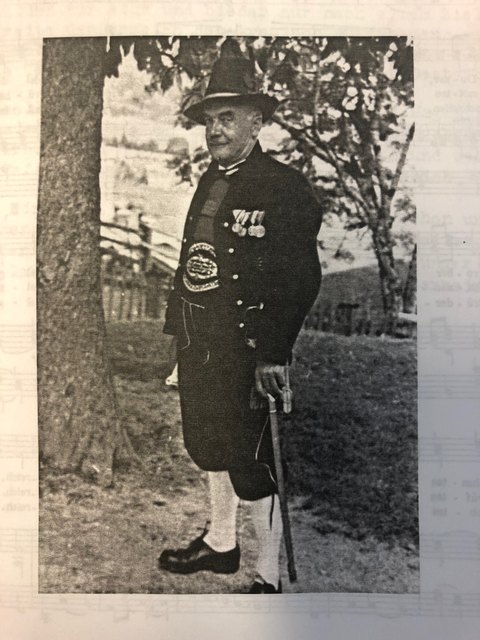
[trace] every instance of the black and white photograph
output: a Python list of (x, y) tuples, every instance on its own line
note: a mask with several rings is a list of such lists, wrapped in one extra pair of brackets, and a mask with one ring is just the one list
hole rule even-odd
[(414, 181), (414, 39), (408, 35), (371, 36), (198, 35), (55, 37), (43, 38), (36, 269), (39, 495), (38, 590), (41, 594), (261, 594), (318, 593), (414, 594), (420, 592), (417, 397), (417, 244)]

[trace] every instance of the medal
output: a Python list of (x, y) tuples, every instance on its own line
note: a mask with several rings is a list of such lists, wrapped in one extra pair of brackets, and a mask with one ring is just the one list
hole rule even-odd
[(265, 211), (260, 211), (259, 213), (256, 235), (257, 238), (261, 238), (265, 236), (266, 230), (262, 223), (265, 215)]
[[(261, 238), (265, 235), (266, 231), (262, 223), (265, 215), (265, 211), (256, 210), (252, 211), (248, 211), (239, 209), (234, 209), (233, 214), (235, 218), (235, 222), (232, 226), (232, 231), (240, 237), (245, 237), (247, 234), (252, 237)], [(246, 225), (249, 224), (248, 228)]]
[(232, 231), (238, 235), (241, 235), (243, 227), (243, 221), (245, 210), (235, 209), (232, 211), (236, 221), (232, 226)]
[(252, 215), (251, 222), (252, 223), (248, 230), (250, 236), (258, 238), (262, 238), (265, 234), (265, 227), (261, 224), (263, 220), (265, 213), (264, 211), (255, 210)]
[(261, 238), (265, 235), (265, 227), (262, 225), (257, 225), (249, 227), (248, 231), (249, 235), (254, 237)]

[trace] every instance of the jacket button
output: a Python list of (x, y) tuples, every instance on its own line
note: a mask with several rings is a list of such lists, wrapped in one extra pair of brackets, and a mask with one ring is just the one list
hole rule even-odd
[(243, 328), (245, 326), (243, 322), (242, 322), (238, 324), (239, 328)]
[(227, 228), (229, 227), (229, 223), (228, 222), (224, 222), (223, 225), (226, 229)]
[(183, 243), (186, 243), (187, 241), (187, 240), (185, 237), (183, 240)]
[(239, 307), (240, 306), (243, 304), (243, 301), (239, 299), (239, 300), (236, 301), (236, 303)]
[(233, 249), (235, 248), (231, 247), (228, 249), (228, 253), (233, 254), (235, 250)]
[(238, 274), (233, 274), (232, 277), (233, 280), (238, 280), (239, 276)]

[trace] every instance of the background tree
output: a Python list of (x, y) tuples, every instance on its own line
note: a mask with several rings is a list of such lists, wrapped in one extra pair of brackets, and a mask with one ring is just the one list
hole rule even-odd
[[(104, 74), (117, 74), (122, 57), (119, 41), (108, 46), (107, 38), (63, 38), (44, 40), (42, 79), (40, 167), (37, 226), (37, 344), (39, 446), (42, 467), (58, 471), (80, 472), (104, 485), (111, 484), (115, 460), (124, 449), (133, 454), (129, 440), (118, 419), (115, 395), (105, 341), (105, 324), (102, 303), (100, 237), (100, 192), (99, 183)], [(136, 44), (136, 56), (140, 66), (149, 64), (150, 54), (143, 37)], [(170, 40), (159, 38), (164, 45)]]
[(278, 42), (274, 39), (260, 47), (258, 58), (269, 79), (268, 87), (285, 95), (281, 106), (272, 119), (288, 132), (291, 140), (285, 144), (286, 159), (294, 157), (317, 187), (329, 210), (342, 218), (346, 230), (368, 228), (378, 265), (387, 332), (393, 332), (398, 313), (402, 308), (403, 287), (395, 262), (393, 250), (395, 244), (392, 227), (397, 212), (393, 204), (414, 132), (411, 111), (413, 104), (413, 68), (412, 47), (406, 38), (296, 38)]
[(80, 471), (106, 485), (111, 482), (114, 457), (123, 442), (105, 347), (105, 335), (100, 280), (100, 193), (99, 184), (102, 100), (104, 77), (103, 61), (106, 49), (106, 38), (64, 38), (44, 40), (41, 115), (41, 147), (37, 239), (37, 289), (39, 442), (41, 459), (44, 465), (62, 471)]

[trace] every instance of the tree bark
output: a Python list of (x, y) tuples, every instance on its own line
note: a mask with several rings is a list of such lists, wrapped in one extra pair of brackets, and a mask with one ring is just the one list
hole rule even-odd
[(402, 308), (402, 284), (395, 263), (393, 252), (393, 241), (388, 220), (385, 216), (379, 215), (379, 221), (371, 228), (373, 245), (379, 269), (380, 285), (385, 319), (383, 332), (390, 335), (394, 334), (398, 318), (398, 314)]
[(116, 402), (105, 347), (105, 329), (100, 278), (100, 199), (99, 176), (104, 73), (103, 64), (106, 47), (105, 37), (44, 40), (41, 117), (41, 146), (37, 241), (37, 321), (39, 442), (41, 461), (49, 468), (64, 471), (83, 472), (104, 485), (111, 484), (114, 455), (123, 440), (116, 412)]

